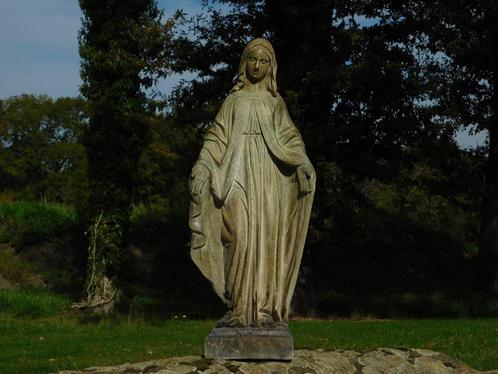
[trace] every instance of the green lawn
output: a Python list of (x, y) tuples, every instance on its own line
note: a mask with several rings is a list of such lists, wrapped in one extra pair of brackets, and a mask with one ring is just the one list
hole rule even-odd
[[(213, 325), (214, 321), (174, 320), (128, 324), (108, 321), (99, 323), (84, 323), (68, 318), (31, 319), (10, 317), (6, 315), (0, 315), (0, 373), (44, 373), (61, 369), (70, 369), (141, 361), (164, 357), (182, 355), (201, 355), (204, 339)], [(379, 347), (411, 347), (426, 348), (444, 352), (467, 363), (475, 368), (483, 370), (498, 368), (498, 319), (481, 319), (477, 320), (415, 320), (353, 321), (349, 320), (327, 321), (314, 320), (293, 322), (291, 326), (295, 339), (296, 348), (368, 350)]]
[(213, 323), (208, 321), (164, 321), (160, 323), (131, 323), (133, 324), (111, 322), (93, 323), (83, 323), (69, 319), (22, 320), (5, 317), (0, 319), (0, 373), (45, 373), (62, 369), (84, 368), (90, 366), (115, 364), (127, 362), (137, 362), (156, 358), (190, 354), (201, 355), (204, 336), (209, 333)]

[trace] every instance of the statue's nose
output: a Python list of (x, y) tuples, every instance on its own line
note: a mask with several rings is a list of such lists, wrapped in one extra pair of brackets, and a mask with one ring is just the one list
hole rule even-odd
[(257, 69), (259, 69), (259, 61), (257, 61), (255, 67)]

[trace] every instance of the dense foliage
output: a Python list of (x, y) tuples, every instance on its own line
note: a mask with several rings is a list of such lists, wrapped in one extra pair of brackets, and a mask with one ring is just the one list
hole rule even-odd
[(105, 0), (79, 0), (84, 17), (80, 36), (81, 74), (83, 81), (81, 91), (89, 103), (90, 113), (89, 125), (82, 140), (85, 147), (88, 161), (89, 200), (81, 214), (89, 229), (89, 278), (87, 288), (88, 298), (86, 304), (91, 306), (110, 305), (119, 296), (114, 279), (119, 275), (125, 249), (125, 236), (128, 229), (129, 215), (137, 186), (139, 161), (150, 140), (150, 119), (154, 108), (149, 105), (145, 90), (150, 88), (166, 67), (167, 55), (166, 44), (169, 39), (171, 23), (162, 24), (162, 15), (154, 0)]
[(461, 124), (468, 126), (475, 131), (486, 129), (489, 133), (488, 156), (485, 169), (485, 183), (482, 195), (481, 222), (479, 244), (480, 248), (477, 277), (477, 287), (498, 296), (498, 127), (498, 68), (496, 64), (498, 57), (498, 27), (495, 21), (498, 14), (498, 1), (453, 1), (439, 0), (428, 4), (426, 11), (431, 22), (432, 50), (443, 52), (448, 58), (445, 68), (445, 84), (441, 85), (442, 100), (447, 108), (446, 115)]
[(43, 96), (24, 95), (7, 99), (0, 102), (0, 200), (20, 199), (50, 201), (74, 205), (83, 199), (86, 193), (87, 182), (86, 177), (86, 161), (84, 148), (79, 141), (88, 121), (87, 102), (81, 98), (60, 98), (56, 100)]
[(470, 124), (457, 117), (462, 113), (448, 108), (447, 90), (440, 89), (442, 84), (454, 85), (449, 69), (451, 61), (434, 40), (437, 36), (435, 25), (427, 21), (427, 9), (421, 3), (379, 1), (375, 3), (332, 1), (312, 2), (266, 0), (262, 1), (220, 1), (230, 10), (220, 10), (215, 2), (209, 2), (204, 17), (190, 19), (188, 31), (176, 40), (177, 72), (193, 71), (198, 77), (180, 84), (170, 99), (173, 121), (202, 128), (209, 123), (231, 86), (243, 45), (253, 37), (264, 35), (272, 41), (277, 52), (279, 90), (287, 103), (293, 119), (302, 132), (311, 159), (317, 168), (318, 188), (295, 307), (302, 312), (366, 312), (378, 309), (412, 310), (430, 303), (432, 297), (452, 300), (468, 291), (479, 234), (479, 213), (485, 157), (485, 149), (463, 150), (456, 145), (455, 136), (460, 127)]
[[(98, 221), (103, 235), (91, 234), (109, 268), (102, 271), (110, 276), (121, 275), (125, 302), (140, 300), (158, 310), (181, 310), (197, 316), (199, 301), (210, 316), (223, 309), (188, 257), (188, 198), (186, 182), (199, 150), (202, 130), (209, 125), (232, 85), (243, 47), (253, 37), (264, 36), (271, 40), (277, 53), (279, 90), (304, 138), (309, 156), (317, 170), (317, 190), (302, 270), (293, 308), (301, 314), (349, 314), (353, 313), (443, 315), (497, 313), (492, 303), (488, 303), (472, 288), (474, 277), (482, 274), (479, 290), (492, 290), (498, 267), (496, 259), (496, 149), (495, 40), (498, 33), (490, 19), (498, 9), (495, 1), (356, 1), (326, 0), (314, 2), (270, 0), (236, 0), (206, 1), (202, 15), (162, 23), (155, 1), (80, 1), (85, 17), (80, 39), (84, 100), (23, 96), (2, 101), (0, 108), (0, 186), (3, 199), (43, 199), (77, 205), (88, 200), (87, 209), (80, 211), (96, 234)], [(188, 73), (195, 78), (182, 80), (163, 103), (154, 102), (145, 93), (159, 75), (167, 73)], [(458, 130), (490, 131), (489, 146), (462, 150), (454, 140)], [(181, 295), (193, 295), (190, 301)]]

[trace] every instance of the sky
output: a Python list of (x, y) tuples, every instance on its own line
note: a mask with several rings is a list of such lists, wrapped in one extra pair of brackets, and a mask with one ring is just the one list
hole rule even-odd
[[(0, 0), (0, 99), (25, 93), (36, 94), (45, 94), (52, 97), (78, 96), (80, 83), (79, 68), (80, 61), (78, 52), (77, 37), (82, 15), (77, 0)], [(172, 15), (177, 9), (181, 9), (188, 15), (194, 15), (202, 9), (200, 0), (158, 0), (159, 7), (164, 10), (167, 16)], [(485, 133), (469, 136), (465, 130), (458, 134), (457, 139), (461, 147), (474, 147), (485, 142)], [(175, 76), (160, 83), (158, 90), (166, 94), (181, 77)]]
[[(46, 94), (51, 97), (72, 96), (78, 96), (81, 82), (79, 71), (80, 60), (78, 50), (77, 39), (78, 31), (80, 27), (82, 14), (77, 0), (0, 0), (0, 99), (25, 93), (38, 94)], [(166, 16), (171, 15), (178, 9), (183, 9), (188, 16), (198, 13), (201, 9), (201, 0), (159, 0), (158, 4), (160, 8), (165, 10)], [(160, 85), (159, 89), (170, 89), (179, 78), (173, 77)]]

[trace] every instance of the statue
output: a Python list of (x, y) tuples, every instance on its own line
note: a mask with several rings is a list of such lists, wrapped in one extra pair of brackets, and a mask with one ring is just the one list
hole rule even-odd
[(211, 281), (216, 292), (228, 305), (230, 310), (219, 323), (217, 327), (244, 328), (269, 328), (287, 324), (291, 300), (297, 279), (309, 221), (315, 186), (315, 172), (306, 154), (304, 144), (299, 132), (290, 118), (285, 103), (277, 91), (276, 73), (277, 64), (273, 48), (269, 41), (259, 38), (248, 43), (243, 52), (239, 68), (237, 82), (222, 105), (214, 121), (205, 134), (203, 147), (191, 175), (189, 186), (192, 199), (189, 224), (192, 231), (191, 252), (192, 259), (206, 277)]

